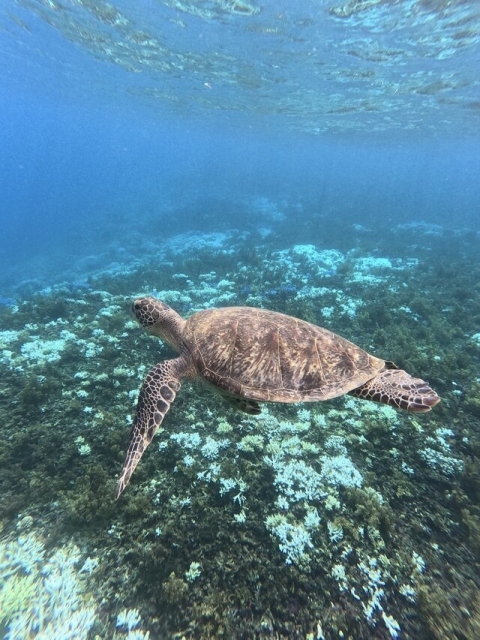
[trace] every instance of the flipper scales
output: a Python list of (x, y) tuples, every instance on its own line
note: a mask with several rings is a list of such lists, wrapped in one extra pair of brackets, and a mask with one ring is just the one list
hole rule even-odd
[(163, 420), (181, 386), (177, 370), (179, 358), (162, 362), (154, 366), (147, 375), (143, 383), (138, 400), (136, 414), (131, 430), (129, 444), (121, 475), (116, 486), (115, 497), (117, 500), (128, 484), (132, 474)]

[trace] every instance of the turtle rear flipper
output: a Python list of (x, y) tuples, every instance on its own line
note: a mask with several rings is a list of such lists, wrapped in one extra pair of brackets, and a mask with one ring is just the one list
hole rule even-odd
[(131, 476), (142, 456), (162, 422), (180, 388), (180, 373), (184, 363), (181, 358), (160, 362), (152, 368), (146, 376), (139, 395), (135, 419), (131, 430), (129, 444), (121, 475), (116, 486), (115, 498), (117, 500), (128, 484)]
[(258, 402), (251, 400), (247, 398), (240, 398), (229, 394), (221, 394), (228, 403), (235, 409), (243, 412), (250, 415), (259, 415), (261, 412), (261, 408)]
[(428, 383), (421, 379), (413, 377), (401, 369), (387, 369), (376, 376), (361, 386), (351, 391), (350, 394), (357, 397), (382, 403), (398, 408), (420, 413), (430, 411), (440, 400), (439, 396), (430, 387)]

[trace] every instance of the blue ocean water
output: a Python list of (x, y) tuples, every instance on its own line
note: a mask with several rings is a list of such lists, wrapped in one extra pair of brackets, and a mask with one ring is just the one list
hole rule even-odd
[(370, 9), (354, 2), (345, 3), (344, 18), (329, 13), (336, 3), (324, 2), (299, 7), (252, 4), (246, 15), (231, 3), (149, 3), (73, 3), (69, 6), (35, 2), (3, 5), (1, 117), (2, 143), (1, 177), (2, 207), (1, 287), (6, 296), (19, 282), (41, 276), (41, 283), (82, 275), (82, 258), (121, 247), (134, 254), (140, 249), (131, 236), (162, 236), (162, 219), (167, 233), (182, 229), (252, 228), (263, 223), (249, 198), (264, 198), (281, 207), (284, 202), (293, 227), (315, 214), (387, 227), (401, 220), (478, 230), (479, 175), (478, 43), (470, 31), (462, 38), (454, 20), (475, 21), (475, 9), (464, 3), (447, 6), (387, 7), (375, 1)]
[[(77, 611), (75, 637), (125, 637), (140, 625), (151, 638), (190, 637), (374, 637), (479, 637), (478, 580), (468, 568), (478, 561), (480, 368), (480, 13), (476, 1), (307, 0), (303, 2), (215, 0), (0, 0), (0, 231), (0, 350), (5, 498), (1, 513), (9, 562), (5, 590), (15, 591), (8, 577), (15, 574), (25, 590), (51, 576), (81, 583), (86, 597), (72, 596), (58, 620), (49, 600), (40, 623), (32, 604), (15, 602), (0, 621), (0, 636), (17, 639), (65, 629), (70, 612)], [(225, 424), (223, 409), (189, 391), (169, 425), (177, 436), (165, 437), (128, 489), (134, 497), (124, 511), (114, 510), (111, 490), (127, 444), (126, 427), (145, 371), (156, 362), (152, 343), (142, 342), (129, 314), (130, 300), (141, 294), (159, 296), (185, 315), (211, 306), (246, 305), (267, 307), (321, 324), (432, 383), (444, 401), (422, 425), (382, 413), (389, 436), (371, 410), (359, 411), (349, 398), (328, 413), (270, 412), (258, 423), (231, 418), (237, 435)], [(473, 612), (468, 622), (455, 612), (441, 627), (441, 590)], [(443, 553), (462, 547), (450, 561), (459, 583), (435, 582)], [(246, 557), (249, 544), (266, 550), (234, 576), (235, 543)], [(129, 571), (123, 577), (111, 560), (117, 549)], [(203, 529), (191, 538), (180, 534), (200, 522)], [(410, 560), (396, 555), (403, 535)], [(405, 533), (404, 522), (418, 516), (413, 533)], [(316, 472), (319, 478), (314, 490), (303, 485)], [(329, 592), (311, 604), (311, 590)], [(200, 434), (198, 442), (180, 431), (187, 428)], [(57, 449), (62, 452), (54, 469), (49, 462)], [(220, 529), (213, 549), (212, 522)], [(306, 435), (310, 424), (321, 440)], [(344, 467), (328, 472), (334, 459)], [(18, 477), (21, 492), (8, 483)], [(59, 517), (61, 534), (52, 532)]]

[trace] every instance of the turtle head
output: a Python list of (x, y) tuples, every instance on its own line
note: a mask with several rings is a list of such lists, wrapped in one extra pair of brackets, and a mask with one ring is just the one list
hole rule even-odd
[(163, 302), (152, 297), (143, 297), (135, 300), (132, 304), (132, 310), (139, 324), (149, 332), (165, 341), (173, 348), (179, 352), (181, 349), (181, 334), (185, 320), (171, 308)]

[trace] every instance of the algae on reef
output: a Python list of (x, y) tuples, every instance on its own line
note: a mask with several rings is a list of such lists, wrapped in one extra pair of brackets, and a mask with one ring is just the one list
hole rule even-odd
[[(288, 247), (266, 243), (260, 254), (225, 236), (216, 247), (201, 246), (185, 261), (173, 250), (168, 269), (162, 262), (130, 271), (126, 277), (103, 273), (88, 289), (66, 294), (61, 287), (0, 311), (0, 483), (0, 519), (6, 534), (14, 531), (18, 516), (32, 518), (36, 532), (53, 549), (73, 539), (85, 555), (99, 558), (89, 580), (97, 607), (92, 632), (113, 638), (120, 609), (137, 608), (150, 637), (317, 637), (320, 629), (324, 637), (387, 638), (401, 632), (405, 638), (473, 638), (478, 635), (479, 615), (478, 541), (480, 445), (478, 368), (480, 353), (474, 340), (480, 319), (479, 273), (466, 254), (451, 261), (446, 285), (438, 275), (442, 239), (428, 237), (438, 250), (417, 255), (418, 261), (391, 255), (388, 241), (382, 249), (384, 258), (376, 260), (365, 246), (351, 253), (307, 244)], [(346, 397), (313, 405), (268, 406), (258, 418), (235, 413), (220, 399), (198, 387), (185, 384), (124, 497), (115, 505), (112, 494), (120, 470), (138, 390), (146, 371), (168, 353), (165, 347), (142, 333), (128, 315), (130, 300), (141, 293), (157, 295), (186, 314), (211, 306), (249, 304), (286, 312), (334, 330), (364, 348), (428, 379), (444, 400), (429, 416), (413, 417)], [(453, 284), (461, 280), (461, 296)]]

